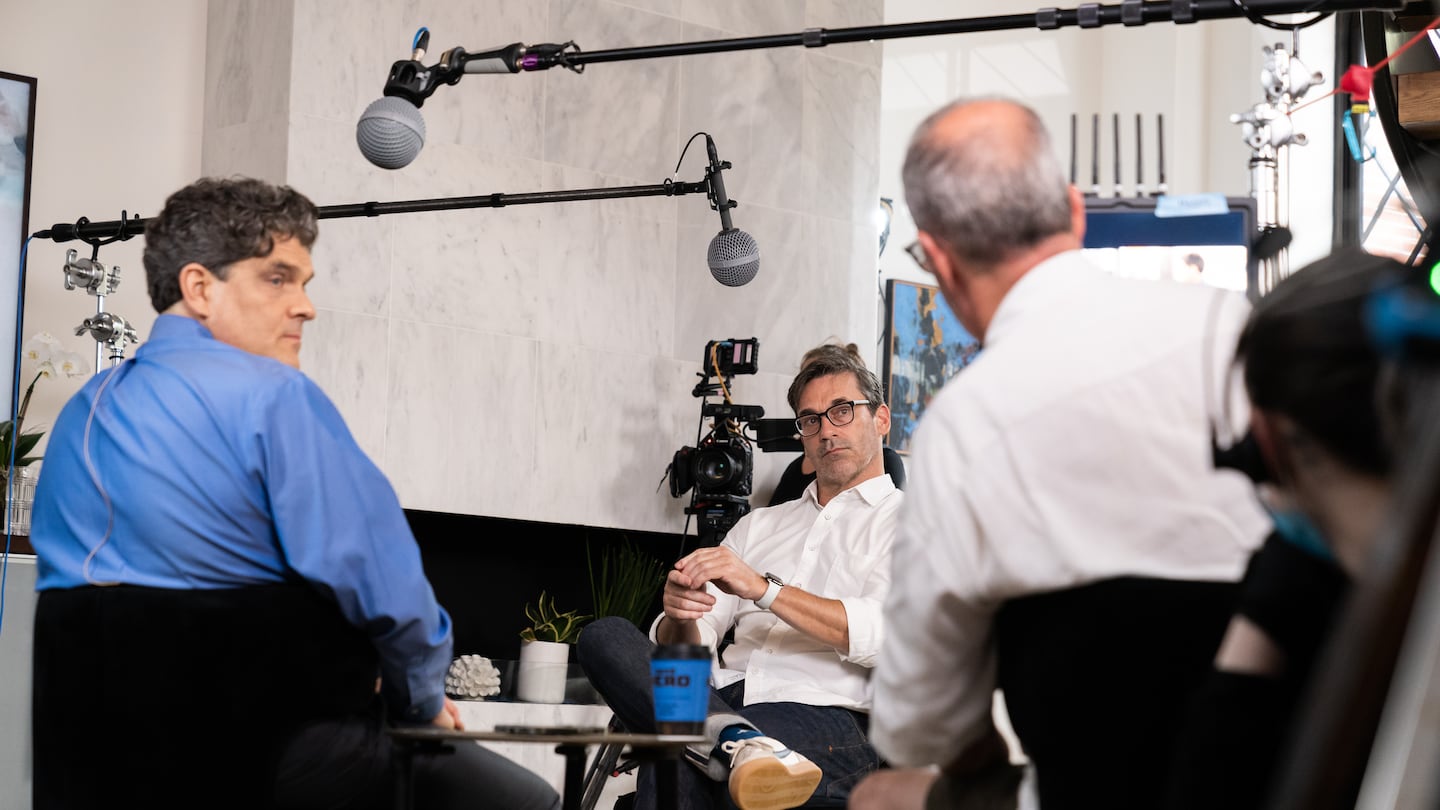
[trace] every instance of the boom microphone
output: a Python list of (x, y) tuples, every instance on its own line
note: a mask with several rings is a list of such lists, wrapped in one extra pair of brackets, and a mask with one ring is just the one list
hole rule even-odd
[(380, 168), (397, 169), (405, 167), (417, 157), (425, 142), (425, 124), (418, 107), (405, 99), (395, 96), (384, 96), (369, 104), (359, 120), (356, 132), (357, 143), (361, 152), (368, 161)]
[(421, 62), (429, 40), (429, 31), (423, 28), (417, 36), (411, 58), (394, 62), (387, 78), (383, 97), (370, 104), (357, 122), (356, 139), (361, 152), (373, 165), (388, 169), (399, 169), (411, 163), (424, 145), (425, 127), (419, 108), (440, 84), (456, 84), (463, 74), (488, 73), (517, 73), (523, 69), (541, 69), (546, 46), (538, 46), (527, 63), (527, 49), (519, 42), (478, 53), (470, 53), (458, 47), (445, 51), (436, 65), (427, 68)]
[(727, 197), (723, 182), (722, 170), (730, 167), (730, 163), (720, 161), (713, 141), (707, 133), (706, 141), (709, 164), (707, 179), (711, 187), (712, 202), (720, 214), (722, 229), (710, 242), (707, 253), (707, 263), (713, 277), (723, 285), (734, 287), (742, 286), (752, 281), (759, 269), (759, 248), (751, 234), (733, 227), (729, 210), (737, 205)]

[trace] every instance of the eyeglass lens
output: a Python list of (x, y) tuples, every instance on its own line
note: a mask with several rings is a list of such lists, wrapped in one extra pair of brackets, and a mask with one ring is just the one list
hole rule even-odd
[(854, 403), (847, 402), (834, 405), (822, 414), (808, 414), (797, 419), (797, 427), (802, 437), (808, 437), (818, 432), (822, 415), (837, 427), (843, 426), (853, 421), (854, 415)]

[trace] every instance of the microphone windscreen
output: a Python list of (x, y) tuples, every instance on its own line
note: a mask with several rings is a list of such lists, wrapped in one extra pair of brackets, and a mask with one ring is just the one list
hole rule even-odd
[(732, 228), (720, 231), (711, 241), (707, 253), (707, 262), (713, 277), (723, 285), (737, 287), (749, 283), (757, 274), (759, 267), (759, 256), (758, 247), (753, 237), (744, 231)]
[(425, 127), (422, 115), (415, 105), (399, 97), (387, 96), (376, 100), (368, 106), (358, 121), (356, 133), (357, 142), (361, 152), (372, 164), (385, 169), (399, 169), (411, 163), (418, 154), (425, 141)]

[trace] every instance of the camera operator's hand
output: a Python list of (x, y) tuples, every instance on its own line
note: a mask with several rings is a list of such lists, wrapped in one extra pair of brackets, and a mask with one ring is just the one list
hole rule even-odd
[(692, 588), (703, 588), (706, 583), (712, 583), (721, 591), (752, 602), (765, 594), (768, 584), (764, 577), (746, 564), (729, 548), (722, 546), (699, 549), (677, 562), (671, 576), (681, 574), (689, 580)]

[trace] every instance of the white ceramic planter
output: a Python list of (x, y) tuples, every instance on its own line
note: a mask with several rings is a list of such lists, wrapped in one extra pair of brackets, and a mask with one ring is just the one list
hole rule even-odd
[(564, 702), (570, 645), (543, 641), (522, 641), (516, 694), (519, 699), (526, 702), (558, 704)]

